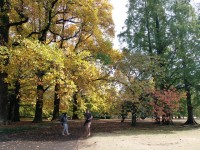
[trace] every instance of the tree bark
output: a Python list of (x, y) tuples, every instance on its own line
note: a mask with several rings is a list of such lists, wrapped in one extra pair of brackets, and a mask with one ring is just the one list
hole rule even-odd
[(3, 1), (5, 0), (1, 0), (0, 5), (0, 46), (6, 46), (8, 42), (9, 32), (9, 26), (10, 28), (9, 23), (9, 17), (7, 13), (6, 7), (7, 7), (5, 2)]
[(185, 82), (185, 91), (187, 92), (186, 96), (187, 104), (187, 108), (188, 114), (187, 121), (183, 124), (188, 125), (190, 125), (188, 124), (193, 125), (198, 123), (194, 120), (193, 113), (193, 109), (191, 101), (191, 96), (190, 87), (188, 82), (186, 78), (184, 82)]
[[(45, 74), (45, 72), (41, 70), (39, 70), (37, 75), (40, 81), (39, 82), (37, 86), (37, 97), (36, 104), (35, 117), (33, 121), (35, 123), (42, 122), (42, 117), (43, 101), (43, 95), (45, 91), (44, 89), (43, 82), (42, 84), (43, 77)], [(47, 18), (45, 27), (40, 32), (40, 34), (38, 40), (41, 42), (46, 42), (47, 34), (47, 33), (50, 28), (53, 17), (52, 16), (52, 12), (55, 5), (58, 1), (59, 0), (54, 0), (51, 2), (51, 6), (50, 8), (45, 10), (45, 18)], [(32, 34), (33, 33), (29, 34), (32, 35)]]
[(72, 119), (78, 119), (78, 113), (77, 115), (78, 107), (77, 96), (77, 92), (75, 92), (73, 96), (73, 114)]
[(21, 88), (20, 83), (19, 81), (16, 81), (15, 86), (15, 96), (14, 109), (14, 113), (12, 121), (16, 122), (20, 121), (20, 115), (19, 111), (20, 103), (19, 105), (20, 101), (20, 95), (19, 97), (20, 93), (20, 86)]
[(0, 124), (7, 124), (7, 120), (8, 110), (7, 108), (8, 104), (8, 86), (6, 82), (4, 82), (4, 80), (7, 76), (7, 74), (5, 73), (0, 73)]
[(132, 107), (132, 111), (131, 109), (132, 113), (132, 121), (131, 125), (134, 126), (136, 126), (136, 122), (137, 114), (136, 116), (137, 111), (137, 108), (133, 103)]
[(42, 122), (42, 118), (43, 106), (43, 96), (44, 92), (43, 79), (44, 73), (40, 72), (38, 74), (39, 81), (37, 87), (37, 96), (36, 103), (35, 116), (33, 122), (33, 123), (37, 123)]
[(11, 93), (9, 99), (10, 104), (9, 107), (9, 111), (8, 120), (13, 121), (11, 122), (16, 122), (20, 121), (20, 117), (19, 110), (20, 104), (19, 106), (20, 100), (19, 93), (20, 87), (20, 83), (17, 81), (16, 80), (15, 86), (15, 90), (12, 92)]
[(136, 113), (133, 112), (132, 115), (132, 120), (131, 124), (132, 126), (136, 126)]
[[(8, 84), (4, 81), (7, 76), (8, 76), (6, 72), (0, 72), (0, 124), (7, 124), (7, 119), (8, 111), (7, 106), (8, 108)], [(4, 0), (1, 0), (0, 3), (0, 46), (7, 46), (9, 33), (9, 17), (6, 11), (7, 7), (7, 6)], [(6, 61), (4, 65), (7, 65), (8, 61), (8, 59), (4, 60)]]
[(54, 105), (53, 116), (52, 121), (58, 119), (59, 117), (59, 110), (60, 102), (60, 98), (58, 93), (60, 89), (60, 85), (57, 83), (56, 82), (55, 88), (54, 101)]

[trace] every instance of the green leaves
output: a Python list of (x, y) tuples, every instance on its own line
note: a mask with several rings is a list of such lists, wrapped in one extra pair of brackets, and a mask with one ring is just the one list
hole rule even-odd
[[(129, 57), (125, 57), (125, 61), (127, 65), (137, 69), (135, 72), (142, 77), (152, 77), (155, 82), (155, 89), (163, 89), (164, 87), (168, 90), (172, 87), (176, 87), (180, 90), (187, 90), (186, 92), (190, 94), (191, 91), (195, 90), (195, 85), (200, 83), (198, 81), (199, 73), (199, 42), (199, 25), (198, 17), (189, 1), (170, 1), (172, 0), (164, 1), (160, 0), (156, 1), (144, 0), (146, 1), (134, 0), (135, 1), (130, 0), (128, 7), (128, 16), (126, 20), (126, 25), (119, 38), (128, 44), (128, 51), (125, 53), (133, 53), (140, 52), (140, 59)], [(134, 71), (126, 67), (121, 67), (121, 70), (125, 73), (129, 75)], [(135, 73), (126, 79), (126, 85), (131, 85), (130, 79), (134, 77)], [(146, 63), (142, 56), (150, 56), (149, 63)], [(132, 86), (134, 90), (132, 90), (134, 94), (138, 91), (136, 87)], [(188, 105), (191, 101), (191, 96), (187, 97)], [(145, 78), (139, 78), (143, 80), (136, 84), (141, 84)], [(136, 63), (132, 60), (136, 60), (141, 63)]]

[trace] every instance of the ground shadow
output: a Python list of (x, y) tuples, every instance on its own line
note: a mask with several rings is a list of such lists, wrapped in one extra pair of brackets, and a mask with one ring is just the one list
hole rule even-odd
[[(84, 120), (70, 120), (69, 123), (69, 130), (72, 134), (69, 136), (63, 136), (61, 135), (62, 127), (60, 123), (61, 122), (55, 122), (45, 121), (42, 123), (33, 124), (31, 121), (24, 121), (16, 123), (11, 124), (13, 125), (4, 126), (0, 126), (0, 139), (1, 141), (18, 140), (18, 139), (26, 141), (65, 141), (76, 140), (83, 137), (84, 128), (83, 123), (84, 125)], [(151, 133), (149, 134), (156, 133), (156, 134), (163, 133), (173, 133), (173, 131), (179, 131), (192, 130), (196, 128), (199, 128), (200, 126), (199, 124), (190, 126), (185, 126), (183, 125), (185, 120), (177, 120), (177, 119), (173, 121), (175, 123), (172, 125), (162, 125), (154, 124), (153, 120), (149, 119), (142, 120), (138, 120), (136, 126), (131, 126), (131, 120), (126, 120), (125, 122), (121, 123), (119, 119), (100, 119), (96, 120), (93, 120), (91, 128), (91, 130), (93, 134), (97, 133), (101, 133), (105, 132), (110, 133), (124, 132), (128, 132), (131, 134), (146, 134)]]

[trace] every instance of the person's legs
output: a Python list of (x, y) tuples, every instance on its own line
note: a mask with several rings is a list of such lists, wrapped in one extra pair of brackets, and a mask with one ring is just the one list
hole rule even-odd
[(87, 125), (87, 137), (90, 136), (90, 129), (91, 123), (90, 121)]
[(65, 130), (68, 136), (69, 135), (70, 135), (69, 131), (68, 130), (68, 124), (66, 124)]
[(66, 122), (65, 124), (64, 122), (63, 127), (62, 135), (65, 135), (66, 132), (68, 135), (68, 128)]
[(87, 136), (88, 132), (88, 123), (86, 123), (85, 126), (85, 131), (84, 136)]
[(88, 129), (88, 135), (86, 136), (90, 136), (90, 126)]

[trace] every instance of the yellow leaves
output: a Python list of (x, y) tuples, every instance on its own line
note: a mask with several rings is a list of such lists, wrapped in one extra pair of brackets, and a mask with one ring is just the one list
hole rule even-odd
[[(73, 47), (69, 49), (74, 49), (75, 45), (78, 49), (84, 50), (88, 50), (94, 53), (98, 52), (99, 51), (104, 51), (104, 52), (112, 48), (111, 42), (108, 42), (110, 38), (114, 37), (114, 25), (113, 23), (111, 14), (112, 8), (108, 1), (108, 0), (103, 1), (95, 0), (74, 0), (73, 5), (67, 4), (69, 11), (69, 13), (64, 14), (64, 18), (70, 20), (70, 21), (65, 23), (65, 27), (64, 31), (65, 36), (68, 37), (73, 36), (77, 31), (81, 32), (75, 37), (66, 42), (65, 46), (73, 46)], [(78, 43), (78, 48), (76, 44), (76, 43)], [(73, 19), (70, 18), (75, 18)]]
[(76, 9), (76, 14), (82, 19), (84, 23), (87, 23), (87, 25), (92, 25), (92, 26), (97, 24), (98, 22), (98, 20), (96, 12), (97, 12), (96, 7), (93, 7), (93, 4), (94, 0), (79, 0), (79, 5), (82, 5), (80, 7)]
[(109, 4), (108, 0), (103, 0), (105, 1), (101, 1), (101, 3), (97, 6), (99, 7), (98, 10), (99, 10), (98, 12), (98, 16), (100, 19), (99, 18), (100, 22), (100, 24), (103, 28), (104, 27), (105, 32), (112, 36), (114, 36), (114, 24), (112, 18), (111, 20), (112, 16), (112, 7), (110, 3)]
[[(50, 5), (52, 1), (41, 0), (36, 1), (27, 0), (23, 2), (22, 12), (29, 18), (29, 21), (19, 26), (15, 26), (10, 30), (12, 34), (10, 37), (11, 41), (16, 41), (20, 43), (19, 46), (9, 49), (10, 60), (9, 65), (5, 68), (1, 67), (1, 70), (4, 69), (9, 73), (8, 82), (12, 83), (17, 79), (22, 85), (21, 90), (22, 99), (31, 100), (35, 100), (36, 93), (35, 93), (38, 82), (38, 72), (42, 72), (44, 74), (42, 80), (40, 81), (44, 88), (49, 87), (51, 92), (54, 91), (54, 85), (59, 82), (60, 86), (59, 97), (64, 101), (69, 101), (75, 91), (81, 90), (85, 91), (92, 103), (95, 110), (107, 107), (105, 103), (108, 97), (111, 102), (111, 99), (106, 94), (106, 89), (110, 87), (103, 81), (95, 81), (105, 75), (103, 69), (99, 67), (95, 57), (98, 53), (104, 53), (109, 59), (113, 59), (109, 62), (116, 62), (121, 58), (121, 54), (112, 48), (111, 38), (114, 36), (114, 26), (111, 14), (112, 8), (108, 0), (75, 0), (71, 1), (59, 0), (52, 9)], [(14, 9), (14, 5), (21, 4), (19, 0), (15, 1), (11, 0), (13, 5), (10, 14), (11, 21), (22, 21), (19, 15)], [(46, 28), (47, 30), (46, 41), (48, 41), (49, 45), (35, 40), (27, 39), (22, 40), (19, 38), (28, 37), (38, 39)], [(54, 41), (57, 45), (52, 44)], [(63, 48), (61, 50), (58, 46)], [(0, 53), (4, 51), (1, 50)]]
[(77, 86), (81, 88), (86, 89), (89, 87), (90, 83), (94, 78), (98, 78), (98, 71), (94, 64), (86, 59), (90, 57), (90, 52), (86, 51), (81, 51), (83, 52), (77, 53), (79, 54), (71, 52), (69, 56), (68, 54), (68, 58), (70, 63), (68, 64), (66, 64), (67, 70), (70, 75), (71, 73), (71, 77)]
[(113, 63), (115, 63), (121, 60), (123, 56), (122, 53), (117, 50), (113, 49), (112, 49), (106, 53), (111, 57)]
[(4, 71), (6, 66), (5, 66), (8, 60), (7, 60), (9, 56), (9, 52), (8, 48), (4, 46), (0, 46), (0, 71), (3, 72)]
[(69, 36), (73, 36), (78, 29), (77, 25), (73, 24), (67, 26), (69, 27), (65, 29), (65, 33)]
[(39, 81), (45, 86), (53, 86), (57, 78), (63, 80), (60, 80), (60, 83), (65, 84), (64, 79), (65, 81), (65, 76), (63, 71), (64, 67), (64, 58), (63, 51), (59, 49), (54, 45), (46, 45), (29, 39), (25, 39), (21, 41), (20, 40), (20, 45), (16, 47), (12, 48), (9, 49), (9, 63), (4, 70), (6, 70), (8, 74), (7, 82), (11, 84), (17, 80), (19, 81), (22, 86), (22, 96), (28, 97), (32, 97), (34, 95), (28, 94), (27, 93), (27, 87), (31, 87), (34, 92), (36, 87), (38, 83), (37, 73), (40, 71), (44, 72), (44, 74), (43, 81)]

